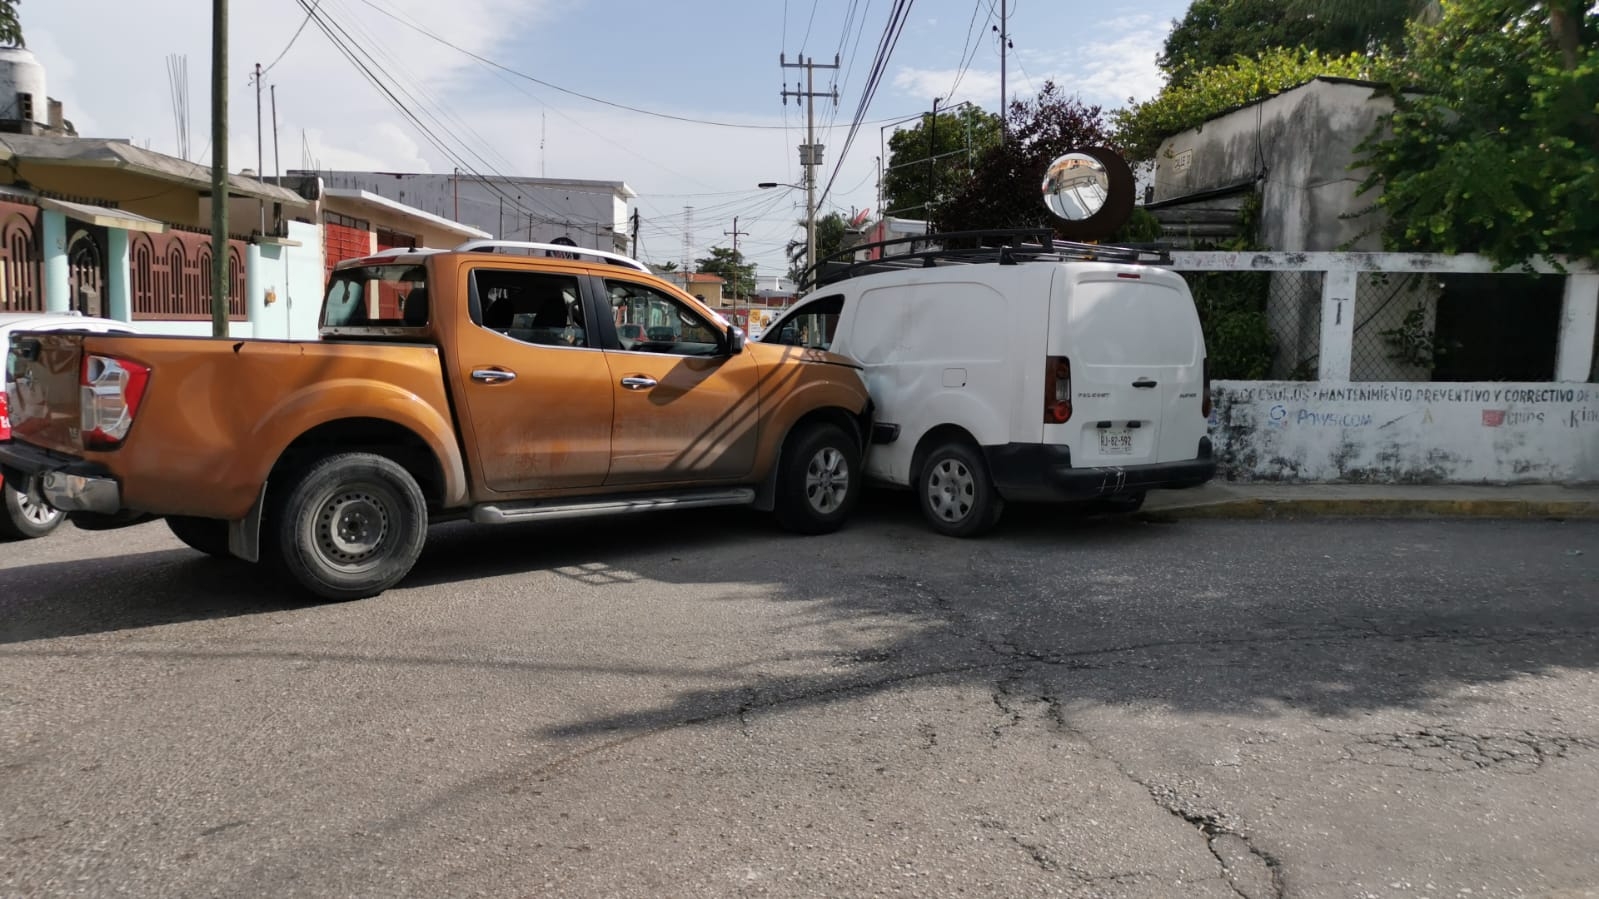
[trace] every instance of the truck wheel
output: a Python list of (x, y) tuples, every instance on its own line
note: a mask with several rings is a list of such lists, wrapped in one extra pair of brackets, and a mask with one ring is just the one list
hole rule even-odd
[(790, 438), (781, 455), (775, 509), (779, 523), (786, 529), (803, 534), (820, 534), (832, 532), (842, 526), (858, 499), (861, 479), (860, 449), (844, 430), (834, 424), (818, 423), (807, 427)]
[(190, 547), (208, 555), (219, 558), (232, 558), (229, 547), (228, 522), (222, 520), (187, 516), (168, 516), (164, 519), (169, 529), (177, 538)]
[(0, 510), (0, 537), (15, 539), (25, 539), (43, 537), (58, 528), (65, 518), (64, 513), (42, 502), (31, 500), (27, 494), (15, 488), (9, 483), (3, 485), (3, 506)]
[(428, 525), (426, 501), (414, 478), (400, 465), (386, 457), (363, 453), (345, 453), (322, 458), (306, 469), (278, 503), (273, 527), (280, 567), (311, 592), (326, 599), (347, 600), (377, 595), (402, 579), (410, 570), (422, 551)]
[(916, 490), (924, 516), (933, 529), (948, 536), (973, 537), (990, 530), (998, 521), (1003, 511), (1004, 501), (993, 484), (981, 452), (967, 442), (948, 442), (937, 447), (928, 454), (919, 472)]

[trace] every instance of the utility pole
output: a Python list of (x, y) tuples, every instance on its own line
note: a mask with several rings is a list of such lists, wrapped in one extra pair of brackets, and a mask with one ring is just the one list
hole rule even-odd
[(823, 146), (816, 143), (814, 127), (814, 109), (816, 96), (831, 97), (837, 107), (839, 94), (836, 85), (831, 92), (818, 93), (814, 89), (814, 71), (818, 68), (836, 70), (840, 68), (840, 58), (835, 54), (835, 62), (830, 65), (814, 63), (814, 59), (802, 55), (796, 63), (786, 63), (786, 55), (780, 54), (780, 68), (804, 68), (806, 72), (806, 85), (803, 91), (797, 87), (792, 92), (785, 87), (781, 94), (786, 107), (788, 97), (793, 96), (806, 102), (807, 110), (807, 143), (800, 146), (800, 164), (805, 168), (807, 199), (806, 223), (807, 237), (807, 267), (814, 270), (817, 265), (816, 252), (816, 168), (822, 164)]
[(275, 91), (275, 84), (270, 88), (271, 112), (273, 126), (274, 144), (274, 178), (281, 178), (279, 153), (278, 118), (276, 114)]
[(736, 307), (738, 298), (739, 276), (738, 266), (740, 262), (738, 251), (738, 240), (741, 235), (746, 235), (750, 233), (740, 231), (738, 227), (738, 215), (733, 218), (733, 228), (731, 232), (724, 231), (724, 235), (729, 235), (733, 238), (732, 245), (734, 271), (733, 288), (733, 300)]
[(928, 229), (930, 233), (935, 230), (933, 226), (934, 209), (937, 187), (937, 172), (936, 167), (938, 155), (936, 140), (936, 131), (938, 106), (942, 98), (934, 98), (932, 106), (932, 113), (929, 125), (929, 180), (927, 201), (924, 207), (924, 213), (928, 223)]
[(1001, 76), (1000, 80), (1001, 96), (1000, 108), (1002, 143), (1008, 138), (1008, 122), (1006, 80), (1006, 70), (1007, 52), (1011, 45), (1008, 33), (1008, 13), (1006, 0), (1001, 0), (1000, 9), (1000, 24), (993, 29), (998, 32), (1000, 39), (1001, 61)]
[[(265, 180), (261, 97), (262, 93), (262, 66), (256, 62), (253, 77), (255, 88), (257, 134), (258, 163), (256, 169), (256, 176), (258, 180)], [(265, 236), (265, 200), (261, 199), (259, 203), (259, 233)]]
[(213, 0), (212, 55), (212, 165), (211, 178), (212, 234), (211, 311), (214, 337), (228, 337), (228, 195), (227, 152), (228, 130), (227, 77), (227, 0)]

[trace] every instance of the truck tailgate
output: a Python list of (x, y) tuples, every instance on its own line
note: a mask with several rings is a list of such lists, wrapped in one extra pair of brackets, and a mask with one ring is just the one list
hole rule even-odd
[[(254, 501), (279, 452), (310, 429), (332, 420), (381, 419), (407, 427), (442, 455), (458, 453), (438, 348), (425, 344), (384, 342), (284, 341), (64, 333), (24, 333), (13, 337), (18, 378), (12, 412), (15, 440), (101, 465), (121, 483), (123, 507), (145, 512), (224, 518), (240, 518)], [(81, 371), (86, 355), (101, 355), (137, 363), (150, 371), (122, 444), (110, 449), (85, 447)]]
[(82, 345), (87, 333), (46, 332), (13, 335), (13, 344), (16, 349), (10, 360), (13, 389), (9, 410), (14, 438), (45, 448), (74, 454), (82, 449), (79, 439), (81, 393), (80, 389)]

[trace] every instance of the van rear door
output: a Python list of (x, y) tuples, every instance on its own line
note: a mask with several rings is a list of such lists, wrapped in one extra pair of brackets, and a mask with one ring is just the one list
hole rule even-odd
[[(1070, 445), (1075, 467), (1140, 465), (1194, 458), (1205, 427), (1201, 409), (1203, 340), (1192, 298), (1180, 276), (1150, 267), (1076, 262), (1058, 267), (1050, 307), (1049, 359), (1066, 359), (1069, 365), (1070, 417), (1063, 423), (1051, 423), (1046, 415), (1045, 442)], [(1050, 400), (1060, 363), (1051, 361), (1045, 389)]]

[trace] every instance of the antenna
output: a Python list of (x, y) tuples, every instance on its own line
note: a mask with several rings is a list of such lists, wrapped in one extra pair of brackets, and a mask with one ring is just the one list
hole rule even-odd
[(170, 54), (166, 57), (169, 85), (169, 98), (171, 103), (177, 147), (177, 155), (187, 161), (191, 154), (189, 101), (189, 87), (186, 55)]
[(541, 138), (539, 147), (540, 151), (540, 178), (546, 177), (546, 170), (545, 163), (546, 159), (545, 152), (547, 129), (546, 113), (541, 110)]

